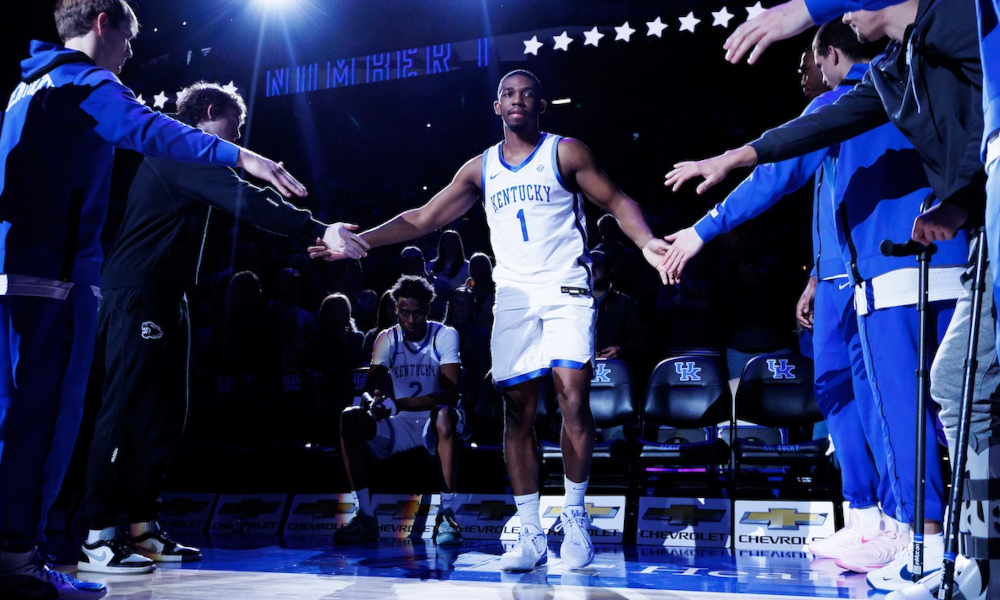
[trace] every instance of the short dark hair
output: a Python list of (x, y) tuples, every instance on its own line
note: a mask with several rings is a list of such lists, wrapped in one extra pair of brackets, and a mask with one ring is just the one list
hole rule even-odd
[(94, 20), (102, 13), (107, 14), (111, 26), (118, 29), (124, 21), (129, 24), (133, 38), (138, 34), (139, 26), (136, 14), (126, 0), (57, 0), (54, 10), (55, 21), (58, 32), (63, 42), (85, 35), (92, 30)]
[(391, 296), (396, 303), (401, 298), (412, 298), (417, 300), (421, 304), (422, 308), (428, 308), (436, 296), (433, 288), (427, 280), (421, 277), (415, 276), (402, 276), (390, 291)]
[(861, 42), (852, 28), (839, 19), (835, 19), (820, 26), (815, 35), (813, 46), (815, 52), (824, 58), (828, 55), (830, 46), (838, 49), (849, 59), (856, 62), (867, 62), (885, 50), (885, 44), (877, 42), (865, 43)]
[(218, 84), (200, 81), (183, 90), (181, 94), (183, 98), (177, 105), (177, 116), (194, 125), (209, 119), (208, 110), (210, 105), (218, 109), (220, 114), (229, 108), (235, 108), (240, 116), (241, 124), (245, 119), (247, 111), (244, 99), (237, 93), (228, 91)]
[(497, 91), (497, 97), (500, 97), (504, 82), (511, 77), (516, 76), (523, 76), (530, 79), (534, 82), (539, 98), (541, 98), (543, 94), (542, 90), (542, 86), (538, 77), (529, 71), (522, 69), (517, 69), (508, 73), (501, 78)]

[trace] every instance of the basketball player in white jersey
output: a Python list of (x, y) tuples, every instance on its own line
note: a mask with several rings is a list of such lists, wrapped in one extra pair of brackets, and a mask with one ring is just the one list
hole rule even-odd
[[(512, 571), (529, 570), (547, 561), (547, 542), (540, 523), (537, 474), (538, 449), (532, 428), (542, 376), (552, 375), (563, 419), (561, 440), (567, 491), (560, 523), (565, 535), (560, 557), (569, 568), (581, 568), (592, 562), (594, 553), (587, 529), (589, 519), (583, 507), (595, 438), (595, 424), (588, 402), (594, 346), (594, 303), (591, 293), (591, 267), (582, 202), (585, 198), (613, 215), (652, 266), (659, 267), (669, 244), (653, 236), (638, 206), (617, 188), (597, 166), (589, 149), (579, 141), (541, 132), (537, 121), (546, 106), (537, 77), (520, 69), (502, 77), (494, 110), (504, 123), (504, 141), (465, 164), (450, 184), (421, 208), (410, 210), (360, 236), (374, 248), (421, 237), (456, 220), (481, 198), (491, 232), (491, 244), (497, 260), (495, 319), (491, 343), (494, 380), (505, 396), (505, 457), (522, 524), (517, 545), (501, 557), (501, 569)], [(314, 257), (326, 257), (326, 248), (319, 246), (309, 249)]]
[(421, 277), (403, 276), (389, 292), (396, 305), (398, 324), (379, 333), (374, 345), (372, 363), (366, 386), (373, 401), (369, 407), (350, 407), (341, 414), (341, 448), (345, 467), (358, 507), (355, 517), (343, 528), (335, 532), (334, 540), (339, 545), (373, 542), (379, 538), (378, 521), (372, 509), (368, 483), (369, 453), (377, 459), (415, 448), (424, 448), (441, 459), (443, 487), (434, 534), (434, 542), (442, 546), (461, 545), (461, 531), (454, 518), (457, 448), (463, 420), (455, 407), (460, 377), (459, 336), (455, 329), (426, 319), (435, 293), (429, 283)]

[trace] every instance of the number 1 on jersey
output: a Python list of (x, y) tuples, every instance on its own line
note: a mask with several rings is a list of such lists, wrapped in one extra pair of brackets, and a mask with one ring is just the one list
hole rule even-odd
[(523, 238), (523, 242), (528, 242), (529, 238), (523, 209), (520, 209), (516, 216), (520, 221)]

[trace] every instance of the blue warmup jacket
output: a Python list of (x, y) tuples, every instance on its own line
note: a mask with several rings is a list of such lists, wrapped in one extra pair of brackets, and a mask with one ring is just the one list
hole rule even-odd
[[(983, 100), (985, 127), (981, 152), (985, 162), (986, 143), (992, 134), (1000, 129), (1000, 29), (997, 25), (1000, 18), (1000, 0), (975, 0), (979, 27), (981, 56), (990, 58), (983, 62)], [(891, 5), (897, 4), (902, 0), (804, 0), (807, 8), (815, 23), (820, 24), (839, 17), (847, 12), (862, 10), (876, 10)]]
[[(695, 231), (706, 241), (762, 213), (785, 195), (802, 187), (816, 170), (822, 168), (822, 187), (827, 189), (818, 193), (819, 203), (832, 203), (819, 214), (819, 227), (813, 227), (818, 278), (826, 278), (847, 272), (853, 285), (891, 271), (916, 265), (912, 257), (883, 257), (879, 248), (881, 241), (886, 238), (902, 242), (910, 238), (913, 221), (920, 212), (920, 205), (930, 192), (920, 158), (906, 139), (892, 124), (885, 124), (849, 140), (790, 160), (761, 165), (721, 203), (695, 225)], [(964, 230), (954, 240), (939, 243), (933, 266), (953, 266), (967, 264), (968, 242)], [(868, 65), (858, 64), (853, 67), (841, 85), (815, 99), (806, 110), (806, 115), (834, 102), (864, 77)], [(836, 243), (821, 225), (825, 217), (836, 230)], [(839, 250), (834, 253), (822, 251), (831, 245)]]
[(103, 255), (100, 238), (108, 207), (114, 146), (148, 155), (231, 167), (236, 166), (240, 148), (144, 107), (113, 73), (98, 66), (85, 54), (48, 43), (32, 41), (30, 57), (22, 62), (22, 81), (14, 91), (4, 111), (0, 133), (0, 270), (6, 285), (0, 290), (2, 294), (65, 297), (72, 284), (98, 286)]

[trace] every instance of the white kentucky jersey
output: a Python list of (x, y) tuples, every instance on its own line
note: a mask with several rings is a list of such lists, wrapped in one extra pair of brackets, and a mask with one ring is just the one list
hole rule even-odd
[(482, 157), (484, 205), (491, 234), (492, 247), (497, 263), (494, 273), (497, 308), (501, 310), (560, 304), (592, 304), (591, 287), (591, 260), (587, 245), (587, 237), (582, 194), (575, 194), (568, 189), (558, 168), (557, 149), (561, 136), (543, 133), (536, 148), (520, 165), (512, 166), (505, 161), (502, 154), (503, 142), (487, 150)]
[[(456, 330), (433, 321), (427, 321), (427, 333), (422, 341), (414, 342), (407, 339), (401, 327), (397, 325), (381, 332), (376, 339), (373, 350), (372, 366), (385, 366), (389, 371), (393, 385), (395, 398), (404, 398), (422, 396), (441, 391), (440, 380), (440, 365), (445, 364), (459, 364), (459, 337)], [(415, 418), (423, 418), (429, 416), (429, 411), (412, 412), (408, 411), (399, 414)], [(391, 393), (384, 393), (388, 398)]]

